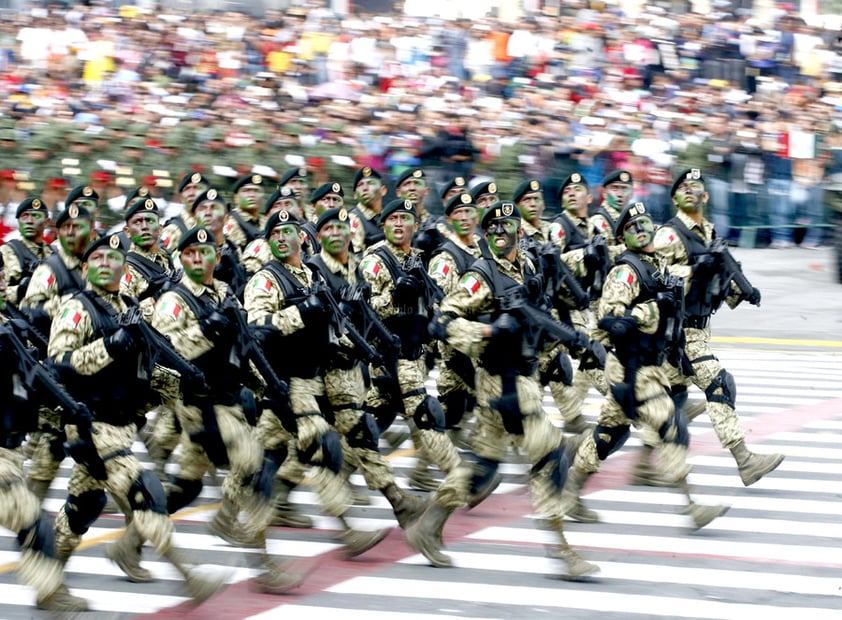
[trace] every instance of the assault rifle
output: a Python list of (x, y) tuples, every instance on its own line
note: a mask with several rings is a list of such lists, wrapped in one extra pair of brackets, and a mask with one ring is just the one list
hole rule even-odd
[(316, 296), (330, 312), (330, 320), (336, 334), (340, 337), (344, 335), (350, 340), (359, 359), (367, 364), (371, 364), (376, 367), (380, 367), (384, 364), (382, 356), (369, 344), (364, 335), (359, 332), (340, 306), (328, 285), (316, 279), (311, 286), (311, 294)]
[(573, 307), (578, 310), (588, 309), (590, 298), (570, 269), (561, 259), (560, 249), (556, 244), (549, 242), (540, 247), (539, 254), (545, 285), (545, 292), (555, 304), (559, 296), (569, 296), (573, 303)]
[(607, 244), (605, 237), (600, 234), (595, 234), (588, 242), (584, 249), (583, 259), (588, 269), (591, 283), (589, 290), (591, 301), (600, 298), (605, 279), (611, 267)]
[(415, 277), (422, 284), (422, 298), (425, 308), (429, 310), (436, 304), (440, 302), (445, 296), (444, 292), (428, 273), (421, 258), (416, 255), (409, 255), (402, 266), (404, 272), (408, 275)]
[(735, 260), (729, 250), (726, 242), (724, 238), (718, 237), (713, 240), (710, 247), (710, 251), (719, 261), (722, 266), (723, 286), (724, 290), (722, 294), (727, 295), (730, 282), (733, 281), (741, 292), (741, 298), (756, 306), (760, 306), (761, 296), (760, 290), (752, 286), (744, 274), (740, 263)]
[(670, 274), (666, 270), (662, 272), (656, 272), (656, 279), (659, 285), (659, 291), (656, 295), (656, 300), (659, 310), (666, 319), (664, 328), (665, 348), (667, 360), (685, 376), (690, 376), (695, 374), (685, 351), (685, 337), (683, 325), (684, 315), (684, 279)]
[(41, 358), (46, 356), (48, 345), (48, 337), (35, 327), (29, 320), (28, 316), (12, 304), (6, 303), (5, 307), (2, 313), (6, 315), (14, 325), (16, 330), (24, 339), (32, 343), (36, 348)]
[(34, 350), (28, 346), (16, 330), (14, 323), (0, 323), (0, 340), (9, 343), (18, 361), (22, 384), (14, 385), (15, 395), (29, 401), (34, 393), (43, 397), (32, 404), (44, 404), (55, 407), (61, 407), (66, 421), (77, 426), (78, 432), (78, 441), (65, 444), (65, 448), (74, 461), (86, 467), (91, 475), (98, 480), (105, 480), (107, 476), (104, 463), (97, 451), (92, 436), (96, 431), (92, 426), (93, 416), (86, 405), (76, 400), (59, 381), (55, 370), (39, 362)]

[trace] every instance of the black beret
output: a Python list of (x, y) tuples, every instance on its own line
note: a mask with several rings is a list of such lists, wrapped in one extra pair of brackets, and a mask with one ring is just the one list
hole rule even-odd
[(349, 219), (347, 210), (343, 207), (339, 208), (333, 208), (325, 210), (319, 217), (315, 225), (316, 230), (318, 231), (327, 224), (333, 221), (348, 222)]
[[(139, 198), (144, 199), (150, 197), (150, 192), (148, 187), (144, 186), (138, 186), (130, 193), (126, 199), (125, 206), (128, 207), (132, 204), (132, 202)], [(127, 215), (125, 219), (129, 219)]]
[(306, 168), (301, 167), (297, 167), (286, 170), (281, 176), (277, 184), (282, 187), (291, 181), (292, 179), (296, 178), (307, 179), (307, 172)]
[(336, 195), (344, 197), (344, 191), (340, 183), (334, 182), (329, 183), (325, 183), (321, 185), (312, 192), (310, 196), (310, 202), (314, 204), (315, 203), (322, 198), (328, 195)]
[(242, 177), (238, 179), (235, 183), (233, 187), (233, 193), (237, 193), (243, 186), (248, 185), (254, 185), (261, 186), (264, 184), (265, 180), (263, 176), (259, 174), (250, 174)]
[(107, 235), (97, 238), (88, 246), (83, 255), (82, 261), (86, 262), (91, 253), (98, 249), (105, 247), (116, 250), (125, 256), (126, 252), (121, 236), (116, 233), (115, 234)]
[(414, 201), (401, 199), (394, 199), (384, 206), (379, 217), (379, 223), (382, 226), (388, 216), (397, 211), (403, 211), (411, 213), (417, 219), (418, 215), (416, 205)]
[(219, 192), (215, 188), (210, 188), (198, 195), (191, 206), (191, 212), (195, 211), (196, 207), (203, 202), (210, 201), (219, 203), (228, 208), (228, 204)]
[(63, 210), (56, 218), (56, 226), (59, 227), (69, 219), (77, 219), (79, 218), (92, 219), (91, 213), (84, 207), (75, 204), (71, 204)]
[(288, 185), (279, 187), (269, 196), (264, 205), (263, 213), (267, 214), (277, 200), (284, 199), (297, 200), (294, 191)]
[(194, 227), (186, 232), (182, 237), (177, 247), (178, 251), (181, 252), (186, 248), (193, 245), (202, 245), (207, 244), (216, 247), (216, 242), (213, 234), (207, 227)]
[(467, 182), (465, 178), (460, 176), (457, 176), (452, 179), (442, 188), (441, 193), (442, 199), (451, 189), (458, 188), (467, 188)]
[(471, 206), (472, 207), (477, 207), (469, 193), (464, 192), (452, 197), (448, 201), (445, 207), (445, 214), (450, 215), (455, 210), (461, 207)]
[(184, 191), (185, 187), (189, 184), (203, 184), (209, 187), (210, 183), (200, 172), (195, 172), (191, 173), (188, 173), (182, 176), (177, 188), (179, 193)]
[(19, 218), (25, 211), (36, 211), (44, 213), (46, 216), (47, 210), (46, 206), (40, 198), (29, 196), (19, 203), (16, 212), (16, 217)]
[(477, 184), (470, 192), (470, 193), (475, 202), (480, 196), (487, 194), (496, 195), (498, 190), (497, 184), (493, 181), (488, 181)]
[(512, 201), (516, 203), (520, 201), (526, 194), (543, 191), (542, 190), (541, 182), (536, 179), (529, 179), (520, 183), (513, 192)]
[(136, 214), (141, 211), (158, 214), (159, 210), (157, 205), (152, 198), (146, 198), (144, 199), (135, 200), (133, 204), (128, 208), (125, 214), (125, 221), (127, 222)]
[(280, 225), (292, 224), (298, 227), (300, 227), (302, 223), (294, 214), (286, 209), (279, 209), (269, 217), (264, 228), (264, 237), (268, 238), (273, 229)]
[(695, 180), (703, 183), (705, 182), (700, 169), (696, 168), (687, 168), (677, 175), (671, 187), (670, 196), (673, 196), (682, 182), (689, 180)]
[(581, 185), (588, 189), (589, 187), (587, 182), (583, 175), (577, 172), (574, 172), (567, 177), (562, 184), (559, 190), (559, 195), (561, 195), (566, 187), (570, 185)]
[(426, 176), (422, 168), (407, 168), (399, 175), (396, 181), (396, 186), (400, 186), (400, 184), (407, 180), (411, 178), (420, 179), (425, 179)]
[(644, 204), (641, 202), (637, 202), (626, 206), (623, 210), (615, 223), (614, 233), (616, 238), (622, 236), (624, 227), (630, 222), (645, 216), (652, 219), (651, 215)]
[(521, 213), (517, 206), (512, 202), (497, 202), (486, 210), (481, 221), (481, 226), (484, 230), (494, 221), (508, 219), (514, 219), (519, 221), (521, 218)]
[(98, 202), (99, 196), (97, 192), (91, 187), (86, 185), (81, 185), (73, 188), (65, 199), (65, 204), (69, 205), (76, 200), (82, 199), (83, 200), (93, 200), (94, 202)]
[(375, 178), (381, 181), (382, 175), (378, 171), (370, 167), (366, 166), (357, 170), (354, 176), (353, 181), (353, 188), (355, 189), (361, 180), (365, 178)]
[(625, 170), (615, 170), (604, 177), (601, 184), (604, 187), (612, 183), (616, 182), (628, 184), (633, 184), (633, 179), (631, 173)]

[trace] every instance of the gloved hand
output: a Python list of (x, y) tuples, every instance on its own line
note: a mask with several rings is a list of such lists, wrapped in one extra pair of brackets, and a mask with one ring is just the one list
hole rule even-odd
[(591, 251), (586, 248), (583, 258), (585, 265), (589, 272), (600, 267), (602, 262), (600, 257), (595, 251)]
[(676, 307), (676, 303), (675, 296), (670, 291), (663, 291), (656, 294), (656, 303), (660, 312), (667, 315), (673, 315)]
[(586, 332), (577, 329), (571, 342), (567, 344), (568, 349), (573, 356), (578, 358), (588, 347), (589, 343), (589, 337)]
[(759, 289), (753, 286), (752, 290), (745, 298), (751, 305), (758, 306), (760, 305), (761, 297), (761, 293)]
[(697, 256), (692, 266), (693, 274), (698, 276), (703, 277), (713, 274), (718, 268), (718, 260), (716, 256), (710, 253), (707, 253)]
[(326, 315), (326, 309), (319, 297), (315, 295), (310, 295), (306, 298), (297, 304), (300, 315), (305, 326), (310, 327), (321, 323)]
[(410, 306), (416, 304), (422, 292), (422, 284), (414, 275), (402, 275), (396, 280), (392, 295), (392, 299), (395, 305), (404, 306)]
[(600, 341), (591, 339), (588, 344), (580, 359), (580, 368), (584, 370), (597, 368), (604, 369), (607, 355), (606, 349)]
[(522, 327), (520, 323), (516, 317), (510, 313), (502, 313), (492, 324), (491, 338), (503, 336), (514, 336), (520, 334)]
[(211, 314), (200, 322), (200, 327), (204, 335), (210, 340), (217, 340), (224, 336), (229, 330), (231, 326), (230, 320), (223, 314), (214, 310)]
[(121, 327), (113, 333), (103, 338), (103, 342), (106, 350), (113, 359), (118, 359), (131, 353), (135, 347), (135, 340), (129, 331), (125, 327)]

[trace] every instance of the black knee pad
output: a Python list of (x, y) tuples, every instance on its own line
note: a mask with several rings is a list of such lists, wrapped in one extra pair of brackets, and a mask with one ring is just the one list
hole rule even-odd
[(545, 370), (541, 374), (541, 384), (546, 385), (551, 382), (559, 382), (566, 386), (572, 386), (573, 380), (574, 372), (570, 356), (560, 351), (553, 359)]
[(56, 557), (54, 520), (43, 512), (34, 523), (18, 532), (17, 537), (18, 543), (22, 550), (31, 550), (42, 554), (48, 557)]
[(166, 497), (167, 513), (172, 514), (190, 504), (198, 496), (202, 489), (203, 485), (202, 480), (189, 480), (177, 477), (171, 478), (171, 484)]
[(625, 425), (614, 427), (609, 427), (598, 425), (594, 428), (593, 436), (596, 446), (598, 456), (600, 460), (604, 460), (622, 447), (630, 435), (630, 427)]
[(497, 471), (499, 467), (499, 462), (497, 461), (476, 456), (473, 465), (473, 475), (471, 481), (470, 492), (473, 496), (490, 481)]
[(413, 415), (413, 421), (420, 430), (433, 430), (439, 432), (445, 431), (445, 415), (441, 405), (437, 399), (428, 394), (417, 407)]
[[(666, 442), (688, 447), (690, 440), (689, 422), (683, 409), (676, 409), (668, 420), (663, 424), (659, 430), (659, 434), (662, 440)], [(671, 434), (673, 438), (668, 438)]]
[(670, 397), (672, 400), (676, 411), (683, 410), (689, 398), (689, 394), (686, 385), (675, 385), (670, 388)]
[(380, 430), (373, 416), (365, 411), (360, 417), (356, 424), (345, 434), (349, 447), (378, 451), (379, 447)]
[(378, 407), (367, 407), (367, 411), (376, 421), (379, 433), (381, 434), (387, 430), (395, 421), (399, 412), (396, 407), (387, 403)]
[(168, 508), (168, 499), (159, 478), (150, 470), (144, 469), (133, 482), (128, 491), (128, 498), (129, 504), (134, 511), (150, 511), (162, 514), (167, 514)]
[(274, 450), (265, 450), (263, 462), (260, 472), (255, 481), (255, 489), (267, 498), (271, 497), (273, 489), (274, 480), (275, 476), (288, 454), (288, 450), (286, 446), (282, 446)]
[[(298, 450), (298, 458), (302, 463), (322, 466), (337, 474), (341, 471), (343, 463), (343, 454), (341, 440), (337, 432), (333, 430), (329, 430), (318, 438), (310, 442), (310, 445), (304, 450)], [(322, 455), (320, 459), (316, 460), (314, 455), (320, 447)]]
[(560, 493), (563, 489), (567, 478), (567, 474), (571, 463), (563, 446), (558, 446), (547, 454), (531, 467), (530, 477), (534, 477), (547, 468), (547, 476), (549, 480)]
[(445, 417), (445, 426), (449, 429), (457, 427), (467, 411), (470, 395), (466, 390), (457, 389), (439, 397), (440, 404), (442, 405)]
[(74, 534), (81, 535), (85, 534), (89, 528), (97, 519), (100, 515), (106, 503), (106, 493), (102, 490), (86, 491), (77, 496), (73, 495), (68, 496), (64, 509), (68, 519), (68, 523), (71, 530)]
[(722, 403), (735, 409), (737, 393), (736, 383), (733, 375), (723, 368), (705, 390), (706, 397), (709, 402), (715, 402)]

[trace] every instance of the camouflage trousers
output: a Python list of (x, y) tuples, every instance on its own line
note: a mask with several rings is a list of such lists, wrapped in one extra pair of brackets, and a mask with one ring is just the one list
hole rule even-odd
[(28, 475), (32, 480), (51, 482), (56, 477), (61, 463), (65, 459), (63, 445), (65, 438), (61, 423), (61, 417), (59, 413), (45, 407), (39, 407), (39, 428), (40, 432), (36, 437), (36, 444), (33, 450)]
[(378, 449), (364, 446), (354, 441), (348, 442), (348, 435), (357, 428), (365, 411), (364, 407), (366, 388), (362, 367), (359, 363), (348, 369), (333, 369), (326, 371), (324, 379), (326, 395), (332, 409), (333, 425), (336, 430), (345, 440), (342, 447), (347, 449), (347, 460), (353, 469), (360, 468), (368, 487), (373, 490), (380, 490), (394, 483), (394, 472)]
[[(692, 377), (684, 377), (672, 366), (668, 367), (669, 379), (672, 385), (693, 384), (706, 393), (707, 401), (707, 412), (721, 444), (724, 448), (729, 449), (735, 446), (745, 439), (745, 432), (734, 408), (729, 404), (712, 400), (707, 392), (712, 383), (724, 369), (710, 348), (711, 329), (685, 328), (686, 342), (685, 351), (695, 373)], [(719, 397), (723, 395), (722, 387), (717, 387), (711, 392)]]
[[(523, 450), (529, 462), (534, 465), (544, 460), (550, 453), (563, 446), (564, 440), (561, 430), (553, 424), (542, 408), (543, 390), (537, 376), (517, 376), (516, 381), (517, 400), (522, 422), (523, 434), (512, 434), (507, 429), (501, 413), (494, 408), (494, 403), (503, 395), (503, 383), (500, 375), (491, 375), (480, 366), (476, 375), (476, 392), (477, 396), (476, 423), (471, 440), (473, 451), (479, 457), (497, 462), (503, 461), (513, 440)], [(535, 510), (549, 517), (563, 517), (560, 500), (564, 480), (560, 486), (550, 478), (553, 472), (551, 464), (531, 469), (529, 480), (530, 497)], [(447, 507), (459, 508), (469, 501), (471, 480), (474, 472), (471, 464), (466, 461), (448, 474), (437, 491), (436, 501)]]
[[(448, 472), (462, 461), (458, 451), (443, 430), (427, 429), (418, 429), (412, 417), (427, 395), (425, 385), (428, 373), (423, 356), (417, 360), (399, 359), (397, 363), (398, 380), (403, 402), (403, 416), (411, 431), (413, 442), (417, 451), (428, 461), (444, 472)], [(373, 409), (389, 406), (390, 397), (373, 386), (368, 395), (367, 405)]]
[[(290, 404), (295, 417), (295, 428), (288, 428), (281, 419), (270, 410), (264, 410), (258, 422), (257, 430), (259, 442), (267, 450), (275, 450), (282, 446), (286, 447), (287, 455), (276, 476), (295, 485), (301, 484), (309, 472), (311, 486), (318, 493), (322, 506), (327, 514), (338, 517), (346, 512), (352, 500), (351, 489), (344, 477), (322, 466), (303, 463), (299, 457), (299, 452), (307, 449), (311, 442), (330, 429), (330, 425), (321, 413), (320, 401), (325, 397), (325, 387), (322, 378), (301, 378), (293, 377), (289, 379)], [(320, 448), (314, 455), (314, 460), (319, 460)]]
[[(97, 452), (103, 459), (108, 479), (103, 481), (93, 478), (85, 466), (78, 463), (74, 465), (68, 484), (68, 500), (56, 516), (56, 550), (59, 558), (67, 558), (79, 544), (83, 535), (98, 515), (86, 502), (91, 501), (91, 493), (106, 490), (112, 495), (120, 506), (126, 508), (130, 507), (129, 492), (143, 470), (143, 466), (131, 451), (136, 433), (136, 425), (116, 426), (100, 422), (94, 422), (93, 440)], [(166, 506), (160, 506), (159, 510), (145, 509), (135, 510), (131, 515), (138, 532), (144, 540), (149, 540), (160, 553), (171, 547), (173, 526), (166, 513)], [(66, 425), (67, 440), (72, 442), (78, 439), (78, 433), (75, 425)], [(75, 523), (69, 518), (71, 513), (88, 515), (83, 524)], [(157, 478), (153, 478), (148, 484), (161, 485)], [(157, 488), (160, 496), (164, 495), (163, 488)]]
[[(669, 381), (664, 366), (644, 366), (637, 371), (634, 387), (634, 395), (637, 405), (636, 411), (631, 418), (609, 390), (602, 405), (596, 428), (580, 445), (572, 465), (581, 471), (591, 473), (598, 471), (601, 465), (596, 441), (609, 443), (611, 439), (610, 430), (632, 426), (642, 430), (654, 446), (660, 447), (660, 464), (666, 475), (672, 479), (679, 480), (687, 474), (687, 447), (675, 442), (677, 430), (671, 421), (675, 408), (669, 394)], [(625, 369), (614, 353), (609, 353), (606, 362), (605, 375), (611, 384), (624, 383)]]
[[(20, 581), (36, 590), (38, 600), (46, 598), (59, 588), (63, 581), (63, 572), (61, 564), (56, 560), (52, 528), (38, 527), (39, 519), (49, 519), (42, 514), (39, 499), (27, 488), (23, 473), (23, 457), (19, 451), (0, 448), (0, 526), (17, 534), (29, 530), (29, 532), (21, 542), (22, 556), (17, 570)], [(36, 540), (38, 528), (46, 531), (49, 540)]]

